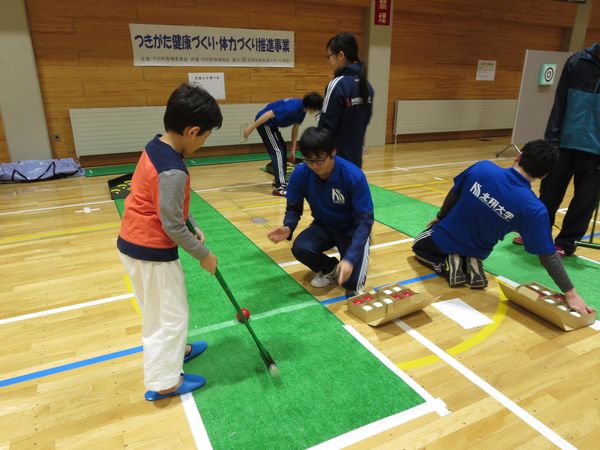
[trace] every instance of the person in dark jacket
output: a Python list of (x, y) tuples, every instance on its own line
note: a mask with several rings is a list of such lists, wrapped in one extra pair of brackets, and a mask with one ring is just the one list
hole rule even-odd
[[(558, 163), (540, 185), (540, 199), (547, 208), (551, 224), (555, 223), (555, 215), (562, 202), (570, 180), (574, 177), (574, 194), (562, 223), (562, 229), (554, 240), (557, 250), (563, 257), (575, 253), (575, 242), (582, 239), (585, 234), (594, 211), (598, 204), (600, 191), (600, 43), (595, 43), (592, 47), (582, 50), (569, 57), (562, 72), (556, 92), (553, 106), (546, 128), (545, 139), (561, 148)], [(517, 237), (513, 242), (522, 243), (521, 238)]]
[(334, 71), (335, 78), (328, 83), (319, 122), (319, 127), (328, 129), (333, 133), (337, 151), (337, 155), (353, 163), (361, 169), (365, 133), (372, 114), (372, 104), (374, 91), (367, 79), (367, 73), (365, 65), (358, 57), (358, 45), (355, 37), (349, 33), (340, 33), (330, 39), (326, 46), (328, 62)]

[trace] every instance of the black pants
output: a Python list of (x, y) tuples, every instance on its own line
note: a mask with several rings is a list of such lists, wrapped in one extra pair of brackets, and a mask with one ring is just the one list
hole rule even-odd
[(426, 263), (437, 272), (441, 272), (445, 262), (447, 255), (438, 248), (431, 236), (432, 232), (431, 228), (427, 228), (416, 237), (412, 247), (413, 252), (418, 256), (420, 260)]
[(287, 166), (287, 148), (278, 127), (272, 126), (268, 124), (263, 124), (257, 128), (258, 133), (259, 133), (272, 161), (273, 171), (275, 179), (275, 187), (277, 188), (286, 186), (285, 178)]
[(575, 249), (575, 241), (580, 240), (585, 234), (594, 211), (598, 204), (600, 189), (600, 156), (583, 151), (561, 148), (558, 163), (546, 178), (542, 180), (540, 188), (540, 200), (546, 205), (552, 226), (555, 221), (555, 215), (563, 199), (571, 178), (574, 178), (574, 195), (570, 203), (562, 225), (562, 229), (554, 241), (568, 254), (573, 253)]
[[(314, 222), (310, 226), (299, 234), (293, 243), (292, 252), (295, 257), (303, 264), (307, 266), (314, 272), (330, 273), (335, 267), (338, 262), (338, 258), (327, 256), (323, 252), (335, 246), (338, 248), (342, 259), (343, 259), (352, 241), (353, 232), (343, 233), (325, 227)], [(362, 290), (366, 281), (369, 253), (369, 239), (367, 239), (364, 250), (360, 259), (356, 264), (350, 277), (342, 286), (349, 290)]]

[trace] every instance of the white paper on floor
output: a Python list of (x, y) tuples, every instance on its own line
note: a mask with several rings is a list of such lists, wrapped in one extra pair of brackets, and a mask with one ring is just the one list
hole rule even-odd
[(468, 329), (493, 323), (493, 321), (486, 316), (464, 302), (457, 298), (455, 299), (433, 303), (432, 305), (441, 312), (452, 320), (456, 322), (464, 328)]

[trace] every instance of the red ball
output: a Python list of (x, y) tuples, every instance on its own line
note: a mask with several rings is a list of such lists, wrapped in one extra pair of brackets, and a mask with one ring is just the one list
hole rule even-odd
[[(243, 314), (247, 320), (250, 318), (250, 312), (249, 310), (245, 308), (241, 308), (241, 310)], [(239, 322), (242, 322), (242, 319), (239, 313), (237, 313), (236, 317)]]

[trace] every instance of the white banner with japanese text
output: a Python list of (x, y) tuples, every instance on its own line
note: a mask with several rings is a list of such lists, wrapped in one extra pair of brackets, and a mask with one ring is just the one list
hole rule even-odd
[(256, 67), (294, 67), (294, 32), (290, 31), (203, 27), (139, 24), (129, 24), (135, 66), (233, 66)]

